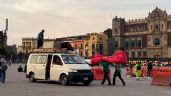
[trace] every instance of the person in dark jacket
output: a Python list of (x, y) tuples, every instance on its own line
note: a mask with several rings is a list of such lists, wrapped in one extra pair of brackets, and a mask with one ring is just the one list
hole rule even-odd
[(121, 64), (115, 64), (115, 70), (113, 78), (113, 85), (115, 85), (117, 75), (122, 82), (124, 87), (126, 83), (125, 82), (122, 78), (121, 75)]
[(43, 47), (44, 35), (44, 30), (43, 30), (38, 34), (37, 43), (37, 48)]
[(103, 85), (105, 82), (107, 78), (108, 81), (108, 85), (111, 85), (111, 83), (110, 79), (108, 75), (109, 71), (109, 63), (104, 60), (106, 59), (102, 59), (101, 62), (102, 68), (103, 66), (104, 77), (101, 83)]
[(0, 63), (1, 67), (0, 65), (1, 69), (1, 73), (0, 74), (1, 74), (0, 81), (3, 83), (5, 83), (6, 76), (6, 72), (7, 68), (8, 68), (7, 63), (4, 58), (1, 58), (0, 62), (1, 64)]
[(151, 72), (153, 68), (152, 62), (147, 61), (147, 75), (149, 79), (151, 76)]

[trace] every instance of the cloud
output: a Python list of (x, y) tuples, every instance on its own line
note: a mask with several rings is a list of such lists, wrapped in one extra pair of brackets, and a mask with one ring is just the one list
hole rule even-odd
[(27, 12), (32, 13), (46, 11), (50, 10), (50, 5), (51, 7), (52, 2), (47, 1), (41, 2), (38, 0), (23, 0), (23, 2), (19, 3), (15, 3), (14, 6), (17, 10), (24, 12)]

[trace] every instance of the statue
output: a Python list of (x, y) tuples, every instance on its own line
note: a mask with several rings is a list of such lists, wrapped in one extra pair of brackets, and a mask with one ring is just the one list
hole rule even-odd
[(43, 47), (44, 35), (44, 30), (43, 30), (38, 34), (37, 43), (37, 48)]

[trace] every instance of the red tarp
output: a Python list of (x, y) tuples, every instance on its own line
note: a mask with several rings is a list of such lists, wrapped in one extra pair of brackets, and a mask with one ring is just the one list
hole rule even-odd
[(98, 54), (97, 54), (91, 58), (91, 63), (94, 65), (98, 65), (100, 62), (103, 56), (104, 55)]
[(91, 63), (94, 65), (98, 65), (103, 58), (106, 62), (110, 63), (114, 63), (119, 64), (119, 63), (124, 64), (126, 64), (127, 60), (127, 58), (124, 52), (125, 51), (119, 50), (115, 53), (117, 54), (113, 54), (112, 56), (104, 56), (100, 54), (97, 54), (91, 58)]
[(125, 51), (119, 50), (115, 53), (117, 54), (112, 55), (113, 59), (114, 59), (114, 63), (119, 64), (117, 63), (121, 63), (126, 64), (127, 62), (127, 58), (125, 53), (123, 52)]

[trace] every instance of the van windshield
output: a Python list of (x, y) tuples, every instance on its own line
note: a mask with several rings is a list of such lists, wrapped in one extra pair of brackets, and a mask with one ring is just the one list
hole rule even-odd
[(61, 55), (63, 60), (65, 64), (85, 64), (84, 58), (83, 60), (79, 55)]

